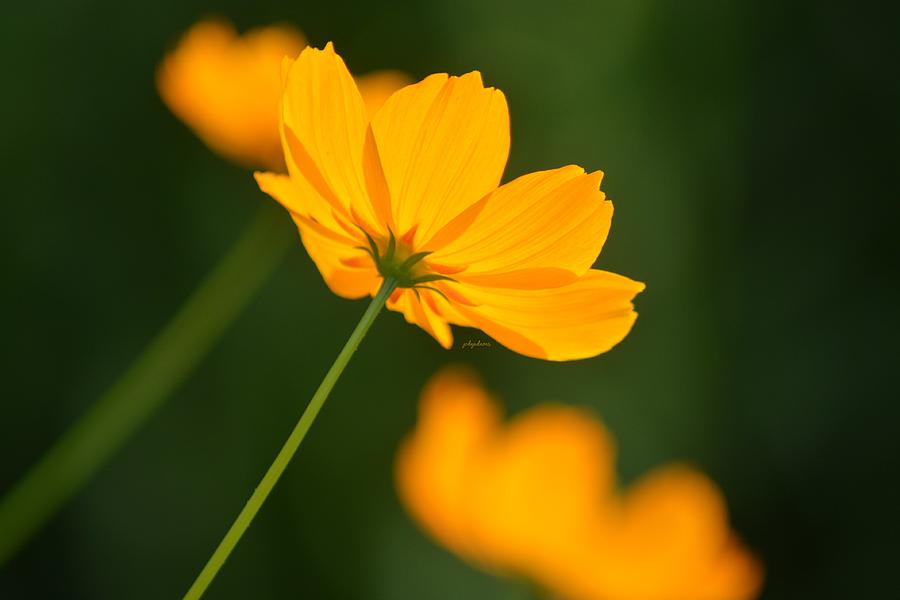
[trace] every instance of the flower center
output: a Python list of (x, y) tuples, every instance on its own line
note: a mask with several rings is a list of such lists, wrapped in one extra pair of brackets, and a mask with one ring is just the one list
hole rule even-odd
[(423, 284), (441, 280), (453, 281), (450, 277), (430, 272), (422, 260), (431, 253), (430, 251), (414, 252), (408, 245), (399, 243), (391, 230), (389, 238), (379, 245), (373, 237), (364, 231), (369, 247), (360, 247), (372, 257), (378, 271), (383, 278), (395, 280), (397, 288), (428, 289), (441, 293), (434, 288)]

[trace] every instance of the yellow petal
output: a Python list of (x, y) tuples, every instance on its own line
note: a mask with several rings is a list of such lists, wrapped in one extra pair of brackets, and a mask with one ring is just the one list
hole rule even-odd
[(373, 71), (363, 76), (356, 77), (356, 82), (366, 107), (370, 120), (395, 91), (413, 83), (409, 75), (400, 71), (392, 70)]
[(697, 471), (681, 465), (672, 465), (657, 469), (641, 479), (629, 489), (624, 499), (622, 520), (627, 533), (639, 545), (654, 546), (671, 552), (672, 557), (685, 556), (695, 556), (704, 552), (705, 548), (712, 547), (717, 550), (724, 545), (729, 536), (724, 498), (714, 483)]
[(637, 482), (629, 491), (623, 501), (621, 544), (616, 548), (621, 556), (628, 556), (634, 565), (632, 571), (641, 574), (628, 584), (633, 590), (639, 580), (642, 588), (654, 593), (654, 597), (668, 600), (689, 597), (699, 600), (736, 600), (753, 597), (759, 585), (761, 572), (754, 568), (755, 560), (734, 541), (729, 525), (725, 500), (717, 486), (700, 472), (682, 465), (670, 465), (655, 470)]
[(303, 177), (343, 218), (359, 221), (373, 233), (386, 233), (385, 215), (389, 212), (389, 200), (373, 140), (369, 128), (365, 104), (341, 57), (334, 52), (330, 42), (323, 51), (307, 47), (287, 69), (282, 109), (282, 120), (286, 157), (292, 177)]
[[(261, 189), (283, 205), (290, 213), (300, 233), (303, 244), (332, 292), (344, 298), (360, 298), (366, 296), (380, 279), (371, 260), (361, 263), (355, 259), (366, 258), (365, 253), (355, 248), (356, 242), (332, 219), (323, 223), (309, 215), (309, 206), (313, 191), (296, 179), (271, 173), (255, 173), (255, 177)], [(357, 263), (361, 266), (350, 266)]]
[(372, 263), (359, 267), (347, 266), (351, 263), (356, 263), (355, 259), (366, 256), (361, 252), (343, 243), (335, 242), (333, 238), (324, 235), (320, 228), (311, 227), (309, 223), (295, 217), (294, 221), (298, 227), (304, 246), (317, 267), (330, 290), (337, 295), (349, 299), (356, 299), (370, 295), (373, 289), (377, 288), (381, 280), (380, 276)]
[(491, 437), (500, 417), (497, 407), (470, 371), (457, 367), (447, 367), (431, 378), (422, 395), (417, 428), (400, 446), (395, 463), (395, 477), (398, 493), (404, 504), (430, 534), (447, 546), (464, 556), (472, 556), (470, 524), (464, 512), (465, 496), (470, 492), (467, 483), (469, 466), (483, 444)]
[(595, 356), (610, 349), (627, 335), (637, 316), (633, 309), (632, 298), (644, 289), (644, 285), (619, 275), (599, 270), (590, 270), (574, 283), (551, 289), (531, 290), (488, 288), (459, 284), (458, 289), (478, 306), (456, 305), (456, 309), (474, 325), (510, 349), (528, 356), (558, 361), (579, 359)]
[(749, 600), (755, 596), (761, 581), (761, 571), (752, 556), (741, 548), (734, 539), (728, 523), (724, 499), (715, 484), (699, 472), (684, 466), (672, 465), (656, 470), (636, 483), (621, 500), (619, 507), (600, 515), (591, 541), (579, 551), (573, 553), (556, 574), (553, 586), (565, 590), (571, 598), (628, 598), (638, 600)]
[(469, 480), (469, 512), (474, 546), (479, 550), (481, 561), (498, 569), (527, 574), (555, 572), (558, 567), (557, 560), (580, 534), (612, 491), (614, 482), (614, 449), (611, 439), (601, 424), (584, 411), (560, 405), (546, 404), (530, 410), (513, 420), (486, 448), (472, 469), (478, 475)]
[(440, 290), (444, 297), (440, 297), (435, 294), (430, 294), (426, 297), (429, 301), (429, 305), (434, 307), (434, 312), (449, 323), (454, 325), (466, 327), (473, 327), (470, 321), (457, 310), (455, 306), (456, 303), (472, 306), (471, 302), (449, 286), (444, 284), (444, 282), (436, 282), (432, 284), (436, 289)]
[(173, 52), (166, 57), (157, 72), (157, 85), (161, 96), (171, 110), (195, 132), (212, 149), (234, 161), (249, 166), (262, 166), (277, 170), (284, 169), (278, 130), (278, 107), (282, 89), (279, 73), (279, 65), (284, 55), (296, 56), (306, 44), (302, 36), (296, 29), (285, 26), (274, 26), (253, 30), (240, 37), (229, 23), (217, 19), (199, 22), (187, 32)]
[(465, 265), (466, 269), (455, 278), (460, 281), (484, 286), (532, 288), (553, 287), (573, 282), (587, 271), (598, 256), (608, 234), (613, 211), (612, 205), (599, 190), (602, 173), (585, 174), (580, 167), (570, 166), (558, 169), (528, 174), (503, 185), (449, 224), (423, 247), (435, 250), (428, 260), (450, 265)]
[(484, 87), (479, 73), (474, 72), (460, 77), (449, 77), (443, 74), (433, 75), (394, 94), (375, 116), (372, 125), (393, 205), (393, 216), (400, 236), (416, 227), (414, 242), (430, 239), (441, 227), (499, 185), (509, 150), (509, 119), (505, 96), (498, 90)]
[(341, 224), (330, 206), (304, 179), (297, 177), (290, 177), (273, 173), (254, 172), (254, 176), (261, 190), (277, 201), (294, 216), (303, 218), (314, 222), (328, 231), (322, 233), (338, 242), (341, 242), (350, 247), (358, 246), (361, 242), (356, 236), (359, 232), (354, 230), (346, 223)]
[(753, 600), (759, 596), (764, 577), (764, 570), (761, 563), (736, 539), (732, 540), (699, 576), (696, 582), (691, 585), (693, 596), (699, 600)]
[(396, 299), (387, 304), (389, 309), (403, 314), (407, 322), (418, 325), (436, 340), (443, 348), (448, 349), (452, 346), (453, 338), (447, 319), (441, 315), (433, 297), (433, 292), (426, 290), (419, 290), (418, 297), (413, 289), (402, 289)]

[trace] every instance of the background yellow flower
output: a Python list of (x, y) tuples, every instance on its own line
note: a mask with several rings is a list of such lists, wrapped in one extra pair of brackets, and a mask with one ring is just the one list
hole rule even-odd
[(499, 403), (489, 396), (473, 373), (457, 367), (444, 369), (431, 379), (422, 395), (416, 429), (401, 446), (396, 459), (397, 490), (408, 510), (434, 538), (471, 562), (496, 571), (533, 580), (556, 597), (578, 600), (748, 600), (757, 596), (763, 577), (755, 558), (744, 549), (729, 528), (724, 499), (714, 483), (694, 469), (681, 465), (660, 466), (621, 492), (616, 486), (614, 445), (606, 428), (586, 411), (555, 404), (539, 405), (503, 425)]
[[(295, 57), (307, 45), (304, 36), (294, 27), (284, 24), (257, 28), (240, 35), (230, 23), (222, 19), (198, 21), (184, 36), (158, 68), (157, 79), (159, 93), (172, 111), (215, 151), (240, 164), (283, 171), (284, 165), (278, 129), (278, 108), (282, 92), (281, 63), (285, 56)], [(408, 76), (398, 71), (377, 71), (360, 78), (360, 90), (368, 109), (374, 112), (392, 92), (409, 83)]]

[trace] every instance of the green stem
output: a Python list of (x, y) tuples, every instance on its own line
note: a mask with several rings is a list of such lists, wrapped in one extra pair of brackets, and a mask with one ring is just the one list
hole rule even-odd
[(396, 281), (391, 278), (385, 278), (380, 290), (370, 304), (331, 367), (288, 438), (240, 513), (184, 597), (184, 600), (200, 599), (247, 529), (296, 452), (340, 376), (396, 286)]
[(150, 342), (132, 365), (96, 403), (74, 424), (0, 501), (0, 565), (4, 564), (34, 534), (105, 464), (116, 451), (152, 414), (202, 359), (281, 262), (293, 239), (284, 226), (282, 212), (266, 205), (259, 213), (235, 244), (156, 337)]

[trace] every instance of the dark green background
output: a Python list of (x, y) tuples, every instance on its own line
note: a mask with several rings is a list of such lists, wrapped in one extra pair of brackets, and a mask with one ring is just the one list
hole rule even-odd
[[(392, 490), (391, 462), (397, 443), (413, 424), (418, 390), (447, 360), (473, 363), (514, 412), (548, 399), (595, 407), (617, 435), (624, 481), (668, 460), (691, 460), (713, 476), (727, 493), (735, 527), (767, 564), (766, 599), (884, 598), (896, 591), (898, 416), (897, 394), (898, 126), (897, 19), (875, 3), (664, 1), (548, 2), (436, 0), (429, 2), (126, 2), (106, 0), (35, 0), (4, 5), (0, 39), (2, 156), (0, 490), (5, 490), (117, 376), (229, 246), (260, 204), (269, 203), (246, 172), (212, 154), (162, 106), (153, 86), (153, 70), (164, 52), (197, 17), (226, 15), (243, 28), (282, 20), (294, 23), (318, 46), (331, 39), (356, 72), (389, 67), (414, 73), (482, 71), (486, 81), (508, 93), (514, 142), (506, 177), (572, 162), (607, 172), (604, 188), (617, 203), (613, 231), (597, 265), (648, 282), (631, 337), (606, 356), (574, 363), (550, 365), (503, 350), (447, 352), (393, 312), (379, 319), (280, 485), (209, 593), (209, 598), (500, 599), (522, 597), (521, 590), (472, 569), (429, 542), (405, 516)], [(281, 269), (190, 380), (76, 499), (0, 575), (0, 598), (180, 598), (271, 459), (365, 306), (330, 295), (299, 243)], [(457, 330), (457, 340), (485, 339), (476, 331)]]

